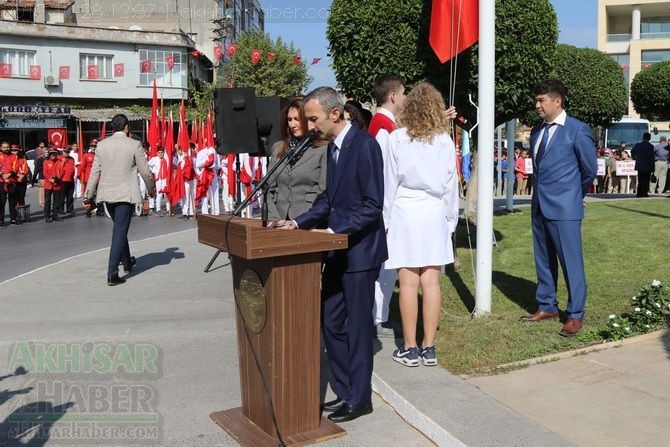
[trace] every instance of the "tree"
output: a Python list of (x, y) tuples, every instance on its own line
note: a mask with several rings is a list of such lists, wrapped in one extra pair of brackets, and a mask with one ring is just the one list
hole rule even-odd
[(352, 2), (348, 0), (333, 0), (327, 27), (327, 36), (337, 80), (345, 94), (365, 102), (372, 98), (372, 88), (376, 77), (383, 73), (394, 73), (402, 76), (410, 82), (414, 82), (425, 76), (425, 62), (418, 58), (421, 44), (427, 45), (427, 41), (421, 42), (417, 30), (422, 23), (423, 0), (370, 0), (362, 2)]
[[(428, 43), (431, 3), (421, 0), (373, 0), (355, 3), (345, 0), (333, 0), (327, 33), (337, 79), (346, 94), (361, 99), (370, 99), (374, 78), (383, 72), (401, 74), (410, 85), (425, 77), (437, 86), (452, 104), (472, 122), (476, 122), (476, 112), (468, 103), (468, 93), (477, 96), (477, 44), (447, 64), (440, 64)], [(501, 123), (518, 116), (533, 105), (529, 101), (529, 86), (548, 75), (558, 35), (558, 28), (555, 12), (548, 0), (496, 0), (496, 122)], [(455, 98), (449, 98), (450, 85), (449, 76), (456, 71)]]
[[(266, 32), (259, 31), (242, 32), (236, 40), (237, 50), (234, 54), (226, 63), (224, 70), (224, 77), (226, 82), (237, 87), (255, 88), (256, 96), (278, 96), (286, 98), (290, 98), (300, 94), (311, 82), (313, 78), (308, 75), (305, 62), (301, 61), (296, 63), (295, 57), (300, 55), (292, 44), (285, 44), (280, 37), (274, 43)], [(255, 64), (252, 60), (252, 51), (260, 51), (260, 58)]]
[(614, 120), (618, 120), (625, 113), (627, 106), (627, 99), (623, 73), (621, 68), (613, 58), (605, 53), (595, 49), (587, 48), (578, 48), (560, 43), (556, 48), (556, 54), (554, 60), (554, 69), (552, 76), (564, 83), (568, 92), (568, 98), (566, 108), (572, 116), (585, 122), (592, 127), (603, 126)]
[(640, 114), (651, 120), (659, 121), (670, 119), (670, 60), (653, 64), (637, 73), (631, 84), (630, 96), (635, 110)]

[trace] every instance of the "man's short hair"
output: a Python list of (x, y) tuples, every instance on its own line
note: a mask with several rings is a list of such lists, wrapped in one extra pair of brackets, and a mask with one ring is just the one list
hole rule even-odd
[(113, 132), (116, 132), (123, 131), (125, 127), (129, 124), (129, 121), (126, 115), (122, 114), (118, 114), (114, 116), (110, 122), (110, 127)]
[(343, 111), (344, 103), (341, 95), (336, 90), (331, 87), (321, 86), (323, 87), (318, 87), (304, 97), (304, 102), (305, 106), (309, 101), (314, 100), (318, 101), (324, 111), (329, 112), (334, 109), (338, 109), (342, 115)]
[(566, 108), (567, 94), (567, 89), (564, 84), (560, 81), (555, 79), (546, 79), (539, 82), (534, 85), (532, 93), (534, 97), (535, 96), (547, 94), (551, 96), (559, 96), (561, 99), (561, 104), (564, 109)]
[(650, 141), (651, 139), (651, 133), (647, 132), (646, 131), (643, 135), (643, 141)]
[(375, 79), (375, 83), (373, 93), (377, 105), (379, 106), (387, 102), (390, 94), (397, 91), (406, 84), (404, 78), (398, 75), (390, 74), (384, 74), (379, 76)]

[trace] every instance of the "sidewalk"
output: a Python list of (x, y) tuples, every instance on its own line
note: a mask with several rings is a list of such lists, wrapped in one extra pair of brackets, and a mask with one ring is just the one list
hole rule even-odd
[[(53, 422), (45, 446), (100, 444), (62, 434), (71, 417), (91, 410), (90, 396), (84, 393), (92, 387), (107, 390), (120, 386), (144, 386), (153, 397), (146, 404), (158, 418), (159, 440), (123, 440), (107, 445), (232, 446), (237, 444), (207, 416), (211, 412), (239, 406), (239, 384), (231, 271), (225, 255), (220, 255), (209, 274), (202, 272), (213, 250), (198, 243), (195, 229), (130, 243), (138, 264), (125, 285), (109, 288), (104, 281), (107, 252), (106, 248), (74, 257), (0, 284), (3, 306), (0, 340), (0, 441), (0, 445), (12, 445), (7, 418), (23, 405), (38, 401), (58, 405), (73, 403), (61, 420)], [(666, 445), (670, 430), (666, 417), (670, 402), (670, 338), (659, 333), (624, 342), (619, 347), (538, 364), (497, 376), (466, 378), (455, 376), (438, 367), (407, 368), (390, 360), (395, 343), (388, 339), (375, 342), (374, 413), (342, 425), (348, 435), (318, 445), (329, 446), (569, 446)], [(29, 371), (26, 375), (12, 376), (8, 365), (21, 341), (47, 344), (132, 346), (142, 343), (156, 348), (156, 372), (113, 371), (72, 372), (72, 361), (65, 364), (66, 371)], [(57, 392), (56, 383), (85, 394)], [(331, 390), (324, 390), (326, 401), (332, 397)]]

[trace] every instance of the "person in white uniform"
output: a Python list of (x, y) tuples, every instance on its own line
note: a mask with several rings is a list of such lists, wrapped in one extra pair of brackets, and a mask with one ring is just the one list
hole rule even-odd
[[(383, 214), (387, 235), (389, 258), (386, 262), (386, 268), (397, 268), (400, 288), (400, 307), (404, 344), (393, 353), (393, 360), (407, 366), (417, 366), (422, 362), (429, 367), (437, 364), (434, 339), (438, 324), (441, 305), (440, 275), (444, 265), (453, 262), (454, 256), (450, 236), (455, 230), (458, 219), (459, 199), (457, 186), (456, 153), (454, 144), (449, 135), (450, 123), (441, 94), (428, 82), (420, 82), (408, 95), (397, 117), (399, 128), (390, 134), (387, 147), (384, 172), (385, 189)], [(417, 345), (416, 334), (418, 311), (418, 291), (420, 285), (423, 293), (423, 322), (424, 336), (421, 345)]]

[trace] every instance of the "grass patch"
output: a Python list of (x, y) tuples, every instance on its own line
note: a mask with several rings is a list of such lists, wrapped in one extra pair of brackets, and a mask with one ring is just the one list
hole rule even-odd
[[(496, 371), (496, 366), (582, 347), (602, 341), (601, 332), (606, 328), (609, 315), (629, 310), (631, 297), (635, 295), (641, 286), (657, 279), (665, 283), (669, 282), (667, 261), (670, 253), (667, 242), (670, 238), (670, 200), (664, 198), (643, 200), (615, 200), (588, 204), (582, 230), (588, 290), (584, 330), (576, 337), (566, 339), (558, 335), (561, 325), (557, 320), (525, 325), (518, 320), (522, 314), (537, 310), (534, 296), (536, 280), (531, 235), (530, 208), (523, 208), (518, 212), (494, 216), (494, 229), (497, 245), (493, 252), (492, 293), (492, 314), (490, 318), (469, 318), (475, 302), (474, 252), (470, 250), (465, 224), (458, 226), (457, 243), (461, 266), (457, 272), (450, 265), (442, 279), (443, 294), (441, 320), (436, 342), (440, 364), (454, 374), (486, 374)], [(559, 307), (565, 309), (567, 294), (561, 271), (558, 292)], [(400, 321), (395, 298), (391, 317)], [(476, 229), (471, 224), (469, 231), (475, 246)]]

